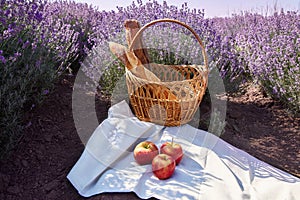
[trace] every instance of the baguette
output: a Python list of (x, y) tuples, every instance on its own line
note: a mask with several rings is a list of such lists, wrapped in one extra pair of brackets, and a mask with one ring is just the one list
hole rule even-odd
[[(125, 30), (126, 34), (126, 38), (128, 46), (130, 46), (134, 37), (140, 28), (140, 25), (138, 21), (136, 20), (130, 19), (132, 20), (126, 20), (124, 23)], [(147, 50), (142, 46), (144, 46), (142, 41), (141, 38), (141, 34), (137, 39), (135, 43), (134, 45), (133, 43), (133, 51), (136, 56), (141, 62), (142, 64), (146, 64), (150, 63), (149, 60)]]
[(124, 64), (126, 68), (132, 72), (132, 73), (138, 77), (151, 81), (157, 82), (161, 82), (161, 80), (154, 74), (146, 68), (143, 65), (139, 59), (135, 56), (134, 52), (128, 51), (126, 47), (120, 44), (112, 42), (109, 42), (109, 47), (112, 53), (116, 56), (117, 56), (120, 61)]
[(109, 42), (109, 47), (111, 52), (123, 63), (128, 70), (131, 70), (133, 68), (128, 59), (126, 53), (127, 50), (125, 46), (119, 44), (114, 42)]

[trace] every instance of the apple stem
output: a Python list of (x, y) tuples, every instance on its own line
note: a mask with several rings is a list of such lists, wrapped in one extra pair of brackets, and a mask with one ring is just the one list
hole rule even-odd
[(173, 142), (174, 138), (172, 137), (171, 145), (173, 146)]

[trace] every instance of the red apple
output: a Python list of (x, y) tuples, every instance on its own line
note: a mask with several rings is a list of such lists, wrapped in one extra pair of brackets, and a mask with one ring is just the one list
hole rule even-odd
[(175, 161), (171, 156), (164, 154), (158, 154), (152, 161), (152, 170), (154, 174), (157, 178), (162, 179), (162, 180), (171, 177), (174, 172), (176, 165)]
[(173, 142), (173, 138), (172, 137), (172, 142), (165, 142), (160, 148), (160, 152), (164, 154), (166, 154), (170, 156), (176, 161), (176, 165), (178, 165), (182, 159), (183, 155), (183, 151), (181, 145)]
[(159, 153), (158, 147), (152, 142), (150, 141), (143, 141), (136, 146), (134, 150), (134, 157), (137, 163), (141, 165), (150, 164), (151, 164), (152, 161), (154, 157), (158, 155)]

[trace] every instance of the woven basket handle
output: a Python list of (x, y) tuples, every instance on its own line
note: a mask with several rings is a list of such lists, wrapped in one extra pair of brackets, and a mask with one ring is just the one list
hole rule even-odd
[(169, 22), (176, 23), (186, 28), (193, 33), (193, 34), (196, 38), (200, 45), (202, 49), (202, 54), (204, 58), (204, 62), (207, 72), (208, 70), (208, 60), (204, 45), (202, 41), (198, 35), (191, 27), (184, 23), (180, 21), (172, 19), (167, 19), (168, 18), (164, 19), (160, 19), (152, 21), (140, 28), (138, 32), (137, 32), (135, 36), (132, 40), (131, 44), (129, 47), (129, 51), (132, 51), (133, 45), (136, 41), (140, 34), (147, 28), (157, 23), (162, 22)]

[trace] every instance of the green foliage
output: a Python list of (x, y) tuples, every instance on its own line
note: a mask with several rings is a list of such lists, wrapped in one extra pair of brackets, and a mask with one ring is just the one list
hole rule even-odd
[(169, 52), (163, 49), (148, 49), (148, 53), (149, 57), (150, 58), (152, 63), (162, 64), (167, 65), (182, 65), (180, 64), (186, 65), (190, 64), (187, 60), (180, 56), (176, 56), (174, 52)]
[[(4, 42), (0, 44), (0, 49), (5, 50), (3, 55), (6, 59), (6, 62), (0, 62), (0, 85), (1, 83), (0, 92), (1, 105), (0, 116), (0, 157), (2, 157), (6, 152), (12, 148), (21, 136), (22, 122), (22, 117), (25, 111), (30, 109), (33, 105), (38, 104), (42, 101), (45, 95), (49, 93), (54, 81), (58, 75), (55, 68), (57, 65), (51, 52), (45, 48), (42, 44), (34, 42), (29, 30), (24, 30), (14, 37), (11, 37)], [(26, 46), (20, 44), (20, 41), (28, 41), (28, 45)]]
[(100, 76), (99, 84), (102, 92), (106, 95), (111, 95), (117, 83), (120, 79), (125, 73), (125, 67), (123, 63), (117, 60), (114, 60), (112, 63), (108, 64), (106, 68), (105, 68), (101, 77)]

